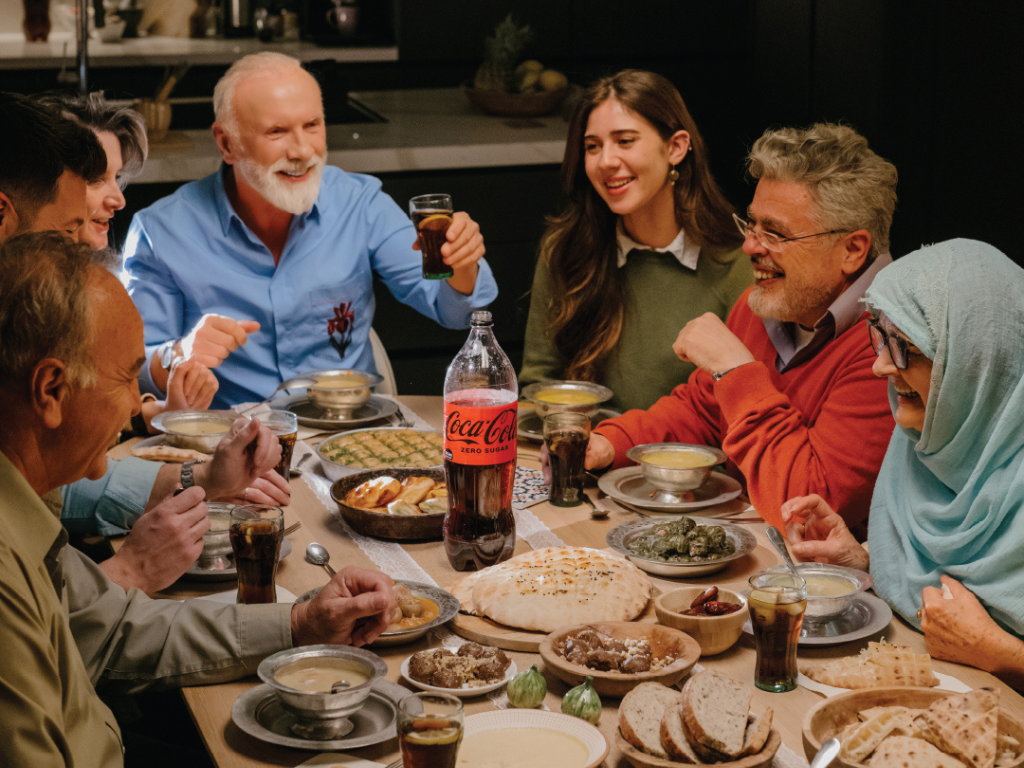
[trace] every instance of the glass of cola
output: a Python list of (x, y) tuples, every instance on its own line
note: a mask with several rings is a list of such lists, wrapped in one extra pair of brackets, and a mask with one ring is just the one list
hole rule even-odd
[(557, 506), (576, 506), (583, 503), (585, 471), (584, 462), (591, 429), (591, 420), (587, 414), (568, 411), (550, 414), (544, 418), (543, 435), (548, 450), (551, 479), (549, 502)]

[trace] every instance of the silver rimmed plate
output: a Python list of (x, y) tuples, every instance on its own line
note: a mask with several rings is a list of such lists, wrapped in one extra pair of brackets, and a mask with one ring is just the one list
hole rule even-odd
[(709, 574), (723, 569), (732, 561), (751, 553), (757, 545), (755, 535), (745, 528), (709, 518), (688, 517), (698, 525), (721, 526), (736, 549), (733, 554), (712, 561), (694, 562), (670, 562), (639, 557), (631, 553), (628, 548), (629, 544), (652, 528), (683, 519), (683, 517), (654, 520), (648, 519), (624, 523), (610, 530), (606, 535), (606, 543), (617, 552), (625, 556), (639, 568), (654, 575), (685, 578)]
[(736, 498), (742, 493), (742, 486), (738, 481), (721, 472), (712, 472), (710, 477), (702, 486), (691, 492), (693, 496), (693, 501), (670, 502), (656, 501), (653, 496), (660, 492), (644, 478), (642, 470), (639, 466), (631, 466), (611, 471), (601, 476), (598, 483), (599, 488), (614, 500), (619, 501), (648, 510), (660, 512), (677, 513), (698, 509), (726, 502)]
[[(872, 594), (858, 592), (855, 596), (849, 609), (837, 618), (827, 621), (804, 621), (798, 643), (801, 646), (821, 646), (834, 645), (870, 637), (887, 627), (893, 618), (892, 610), (884, 600)], [(749, 620), (743, 625), (743, 631), (750, 635), (754, 634)]]
[(398, 404), (394, 401), (384, 397), (373, 395), (348, 418), (326, 418), (323, 410), (311, 402), (305, 392), (271, 401), (270, 406), (277, 410), (287, 410), (296, 414), (300, 425), (315, 429), (333, 430), (362, 425), (386, 418), (394, 414), (398, 408)]
[[(233, 559), (227, 558), (229, 566), (223, 569), (207, 568), (198, 568), (198, 560), (183, 574), (182, 578), (190, 581), (209, 582), (232, 580), (237, 578), (237, 571)], [(279, 561), (284, 559), (292, 552), (293, 546), (290, 538), (286, 537), (282, 541), (279, 556)]]
[(430, 685), (417, 680), (410, 675), (409, 670), (412, 656), (405, 658), (401, 666), (401, 674), (412, 685), (424, 691), (434, 693), (447, 693), (462, 698), (469, 698), (483, 695), (498, 689), (507, 684), (518, 671), (515, 662), (512, 660), (502, 679), (496, 682), (476, 687), (454, 688), (447, 688)]
[[(405, 585), (416, 596), (424, 597), (433, 601), (438, 605), (439, 613), (435, 619), (421, 626), (405, 630), (385, 632), (368, 645), (372, 647), (381, 647), (403, 645), (423, 637), (429, 629), (443, 624), (452, 619), (459, 612), (460, 602), (453, 594), (433, 585), (398, 579), (394, 583)], [(317, 587), (303, 593), (295, 602), (300, 603), (308, 601), (321, 589)]]
[(244, 732), (262, 741), (292, 748), (321, 752), (327, 750), (346, 750), (380, 743), (397, 737), (395, 722), (398, 702), (409, 695), (409, 691), (400, 685), (384, 680), (376, 680), (364, 706), (349, 718), (355, 727), (344, 738), (333, 740), (311, 740), (298, 737), (290, 730), (296, 718), (282, 707), (273, 688), (265, 684), (258, 685), (241, 694), (234, 702), (231, 712), (232, 721)]
[[(528, 410), (519, 413), (517, 431), (518, 437), (536, 442), (543, 442), (543, 420), (535, 410)], [(591, 420), (592, 427), (596, 427), (603, 420), (619, 417), (622, 413), (602, 407)]]

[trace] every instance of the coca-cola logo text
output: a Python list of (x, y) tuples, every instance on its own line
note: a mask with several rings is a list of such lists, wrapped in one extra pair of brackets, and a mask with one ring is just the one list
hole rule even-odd
[(462, 411), (453, 410), (447, 415), (445, 430), (447, 439), (453, 442), (468, 443), (476, 445), (500, 445), (516, 439), (516, 405), (502, 410), (491, 419), (462, 418)]

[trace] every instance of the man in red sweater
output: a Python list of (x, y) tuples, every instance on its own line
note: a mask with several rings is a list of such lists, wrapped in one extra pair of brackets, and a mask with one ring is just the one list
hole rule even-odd
[(729, 457), (731, 474), (741, 474), (754, 507), (770, 523), (784, 530), (779, 508), (788, 498), (816, 493), (841, 512), (850, 527), (863, 533), (873, 486), (894, 425), (888, 400), (886, 381), (871, 374), (876, 356), (869, 342), (861, 301), (876, 272), (892, 261), (888, 253), (889, 231), (896, 199), (896, 168), (869, 149), (866, 140), (847, 126), (817, 124), (805, 130), (787, 129), (766, 132), (754, 145), (748, 158), (748, 172), (759, 181), (746, 219), (735, 217), (745, 239), (743, 249), (752, 259), (756, 282), (734, 306), (727, 323), (708, 313), (683, 327), (673, 347), (680, 359), (694, 362), (699, 370), (646, 411), (634, 410), (601, 424), (592, 435), (587, 453), (587, 469), (629, 465), (625, 452), (635, 444), (674, 442), (720, 446)]

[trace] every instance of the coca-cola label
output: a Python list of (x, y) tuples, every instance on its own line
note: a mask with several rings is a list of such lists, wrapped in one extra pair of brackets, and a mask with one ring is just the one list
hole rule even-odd
[(477, 465), (489, 465), (507, 462), (516, 458), (517, 440), (517, 404), (516, 400), (496, 405), (470, 405), (457, 401), (453, 402), (446, 399), (444, 406), (444, 454), (446, 459), (460, 464)]

